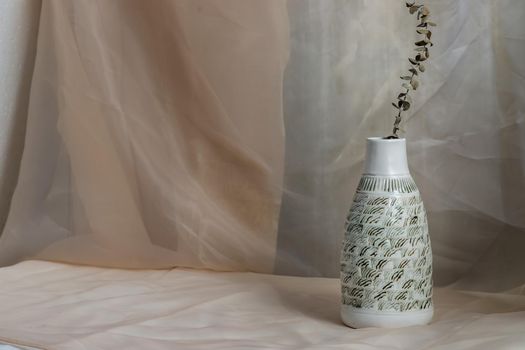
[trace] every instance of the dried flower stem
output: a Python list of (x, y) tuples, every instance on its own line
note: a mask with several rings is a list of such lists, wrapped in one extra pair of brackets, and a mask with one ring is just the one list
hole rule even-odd
[(401, 76), (401, 79), (407, 81), (402, 84), (404, 90), (397, 96), (397, 102), (391, 103), (398, 111), (394, 121), (393, 134), (386, 138), (399, 138), (398, 133), (402, 119), (402, 113), (406, 111), (410, 108), (412, 101), (409, 94), (411, 90), (415, 90), (419, 87), (419, 82), (416, 77), (425, 71), (425, 67), (422, 62), (426, 61), (430, 57), (428, 48), (434, 45), (430, 40), (433, 33), (428, 28), (437, 24), (429, 21), (430, 13), (426, 6), (415, 3), (415, 0), (407, 0), (406, 5), (410, 14), (417, 14), (417, 18), (419, 22), (416, 29), (417, 33), (422, 36), (419, 40), (415, 42), (415, 51), (418, 53), (413, 57), (408, 58), (411, 65), (409, 70), (410, 75)]

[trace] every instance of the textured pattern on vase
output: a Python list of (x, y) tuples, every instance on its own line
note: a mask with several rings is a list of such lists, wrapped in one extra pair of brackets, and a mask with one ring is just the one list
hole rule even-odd
[(359, 184), (345, 226), (345, 235), (342, 248), (341, 261), (342, 303), (358, 308), (380, 311), (402, 312), (429, 309), (432, 305), (432, 258), (426, 214), (420, 194), (411, 176), (376, 176), (364, 175)]

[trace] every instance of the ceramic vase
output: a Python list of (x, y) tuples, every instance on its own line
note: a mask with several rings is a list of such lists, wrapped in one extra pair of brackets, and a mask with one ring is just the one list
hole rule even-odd
[(341, 253), (342, 319), (345, 324), (353, 328), (372, 327), (399, 327), (426, 324), (431, 320), (433, 314), (432, 293), (432, 255), (425, 209), (418, 189), (409, 172), (406, 153), (406, 144), (404, 139), (368, 138), (367, 143), (365, 169), (356, 191), (345, 225), (345, 232)]

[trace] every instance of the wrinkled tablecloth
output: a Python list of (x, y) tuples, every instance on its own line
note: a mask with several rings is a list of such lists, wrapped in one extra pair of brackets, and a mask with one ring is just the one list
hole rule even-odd
[(28, 261), (0, 269), (0, 343), (46, 349), (271, 349), (448, 349), (525, 349), (525, 287), (505, 293), (480, 293), (456, 291), (451, 289), (435, 289), (435, 317), (431, 325), (396, 329), (351, 329), (341, 324), (339, 316), (339, 283), (338, 279), (292, 277), (247, 273), (225, 273), (184, 269), (162, 270), (125, 270), (67, 265), (42, 261)]

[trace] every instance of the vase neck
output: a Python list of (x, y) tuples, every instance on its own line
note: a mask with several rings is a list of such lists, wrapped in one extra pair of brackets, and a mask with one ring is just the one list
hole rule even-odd
[(368, 138), (367, 143), (365, 163), (364, 174), (371, 175), (409, 175), (409, 170), (407, 160), (405, 139), (385, 139), (377, 137), (378, 138)]

